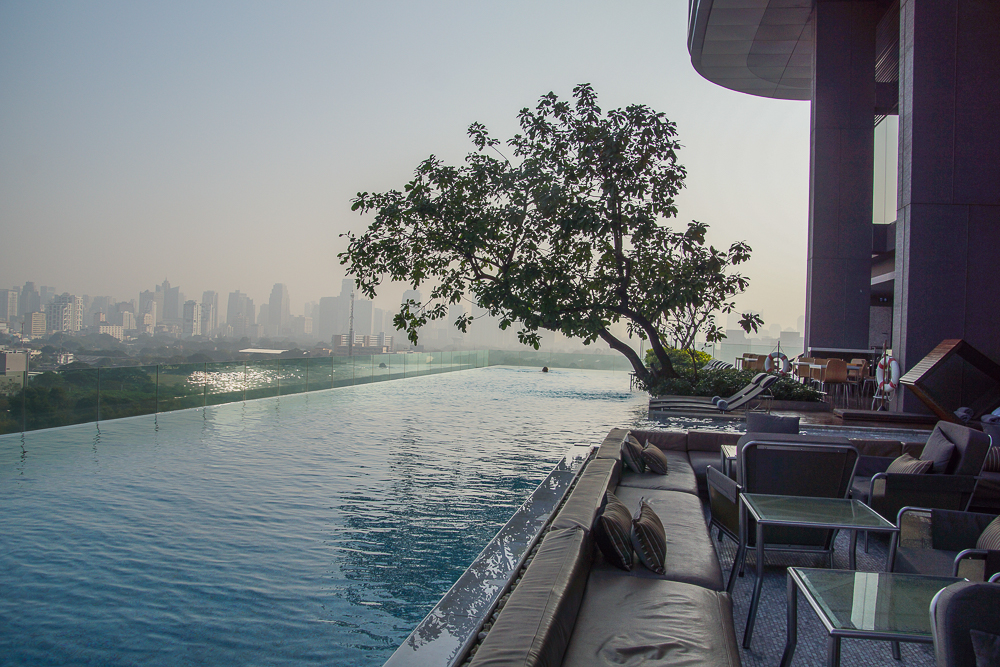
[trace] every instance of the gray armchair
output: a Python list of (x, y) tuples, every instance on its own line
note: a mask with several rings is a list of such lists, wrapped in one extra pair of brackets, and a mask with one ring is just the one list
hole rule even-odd
[(990, 635), (1000, 635), (1000, 614), (996, 613), (1000, 606), (1000, 584), (988, 583), (959, 582), (945, 588), (936, 595), (930, 605), (931, 626), (937, 665), (941, 667), (974, 667), (978, 664), (972, 632), (976, 631)]
[[(756, 546), (756, 524), (739, 503), (739, 492), (812, 497), (843, 498), (847, 496), (858, 457), (857, 451), (846, 438), (784, 434), (746, 434), (738, 443), (737, 482), (711, 467), (708, 480), (711, 517), (711, 525), (730, 537), (739, 541), (739, 534), (745, 536), (745, 543), (740, 544), (726, 588), (732, 590), (735, 572), (742, 571), (746, 548)], [(780, 526), (768, 526), (764, 535), (769, 549), (818, 552), (830, 555), (836, 531), (824, 529), (797, 528)]]
[(930, 473), (921, 475), (877, 473), (871, 477), (867, 491), (854, 484), (853, 496), (867, 504), (882, 516), (888, 518), (895, 517), (904, 506), (956, 510), (966, 510), (973, 494), (990, 446), (990, 437), (971, 428), (948, 422), (938, 422), (920, 454), (920, 460), (935, 461)]
[(989, 551), (976, 549), (978, 539), (988, 524), (995, 519), (997, 515), (945, 510), (907, 507), (900, 510), (897, 517), (897, 524), (900, 529), (898, 536), (894, 536), (890, 549), (890, 571), (914, 574), (945, 576), (959, 576), (975, 581), (984, 581), (1000, 571), (1000, 551)]

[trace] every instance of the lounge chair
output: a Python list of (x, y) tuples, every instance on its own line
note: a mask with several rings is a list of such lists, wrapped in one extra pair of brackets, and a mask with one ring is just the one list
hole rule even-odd
[(698, 407), (706, 407), (716, 405), (719, 401), (724, 400), (728, 403), (734, 402), (755, 388), (764, 378), (769, 376), (765, 373), (759, 373), (752, 379), (750, 383), (728, 398), (714, 397), (710, 398), (704, 397), (692, 397), (682, 396), (660, 399), (651, 399), (650, 404), (650, 409), (655, 409), (661, 405), (667, 406), (684, 405), (694, 405)]
[(760, 399), (778, 379), (778, 376), (764, 374), (764, 378), (757, 384), (731, 402), (721, 398), (713, 404), (706, 402), (685, 402), (650, 404), (650, 410), (675, 411), (688, 414), (695, 413), (709, 415), (718, 412), (727, 413), (749, 408), (750, 404)]

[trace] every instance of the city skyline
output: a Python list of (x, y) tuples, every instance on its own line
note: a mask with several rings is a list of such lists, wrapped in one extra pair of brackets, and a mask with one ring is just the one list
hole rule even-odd
[[(678, 200), (677, 226), (694, 218), (711, 226), (709, 241), (720, 247), (744, 239), (755, 249), (746, 270), (752, 285), (737, 305), (786, 326), (804, 311), (804, 262), (808, 148), (808, 105), (754, 98), (718, 88), (692, 70), (684, 44), (685, 3), (581, 3), (568, 12), (562, 3), (457, 6), (441, 2), (353, 6), (226, 3), (153, 5), (71, 2), (56, 6), (7, 3), (0, 10), (0, 162), (0, 221), (6, 234), (0, 285), (44, 282), (82, 294), (124, 295), (173, 275), (193, 297), (209, 289), (225, 295), (237, 289), (264, 304), (275, 281), (286, 284), (298, 306), (335, 293), (345, 274), (335, 255), (346, 247), (340, 233), (363, 230), (368, 221), (349, 210), (356, 192), (401, 188), (420, 160), (431, 154), (456, 164), (473, 148), (464, 130), (478, 120), (502, 138), (515, 132), (517, 111), (551, 90), (566, 98), (576, 83), (592, 82), (605, 109), (644, 102), (677, 122), (689, 179)], [(397, 301), (406, 285), (386, 286), (387, 301)]]

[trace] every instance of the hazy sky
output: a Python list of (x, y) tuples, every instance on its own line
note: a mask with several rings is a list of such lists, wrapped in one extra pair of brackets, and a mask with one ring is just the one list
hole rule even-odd
[[(419, 161), (431, 153), (457, 163), (472, 147), (464, 133), (470, 122), (481, 121), (501, 139), (514, 133), (517, 111), (550, 90), (566, 98), (580, 81), (593, 83), (603, 109), (645, 102), (677, 123), (689, 177), (679, 202), (679, 225), (693, 218), (711, 225), (710, 238), (718, 246), (745, 239), (755, 251), (745, 272), (753, 282), (738, 304), (762, 312), (766, 323), (794, 327), (804, 308), (807, 225), (809, 104), (768, 100), (729, 91), (703, 80), (693, 69), (685, 46), (687, 1), (631, 2), (457, 2), (57, 2), (0, 0), (0, 287), (20, 285), (29, 280), (74, 293), (131, 298), (167, 278), (191, 299), (207, 290), (242, 290), (262, 304), (275, 281), (288, 284), (294, 314), (301, 314), (304, 302), (339, 293), (343, 271), (335, 256), (346, 247), (339, 234), (367, 226), (349, 207), (355, 192), (401, 188)], [(396, 301), (403, 288), (385, 291)]]

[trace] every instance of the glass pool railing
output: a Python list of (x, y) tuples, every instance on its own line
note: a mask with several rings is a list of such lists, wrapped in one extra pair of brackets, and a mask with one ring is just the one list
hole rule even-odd
[(490, 351), (479, 350), (285, 359), (281, 358), (240, 362), (195, 363), (89, 368), (16, 375), (18, 382), (0, 385), (0, 434), (12, 433), (263, 398), (489, 366)]

